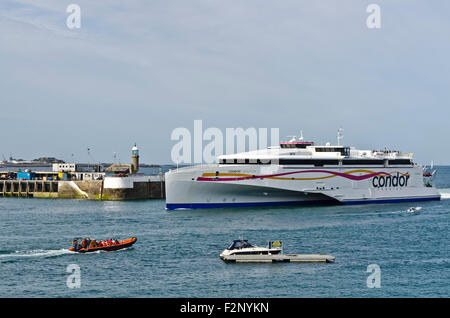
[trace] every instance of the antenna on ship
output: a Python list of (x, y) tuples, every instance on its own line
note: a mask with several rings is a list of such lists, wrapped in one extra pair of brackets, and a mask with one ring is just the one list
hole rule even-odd
[(88, 146), (87, 150), (88, 160), (88, 171), (90, 167), (90, 149)]
[(343, 136), (343, 128), (339, 128), (338, 130), (337, 139), (337, 145), (339, 146), (341, 145), (341, 141), (342, 141), (344, 137)]
[(288, 141), (291, 142), (303, 141), (304, 137), (303, 139), (303, 132), (301, 129), (300, 134), (300, 136), (286, 136), (292, 138)]

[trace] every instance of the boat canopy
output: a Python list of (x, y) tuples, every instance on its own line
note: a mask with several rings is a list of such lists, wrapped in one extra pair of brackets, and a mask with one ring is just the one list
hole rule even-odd
[(249, 243), (248, 244), (248, 240), (234, 240), (232, 244), (226, 249), (230, 250), (246, 248), (250, 248), (254, 246)]

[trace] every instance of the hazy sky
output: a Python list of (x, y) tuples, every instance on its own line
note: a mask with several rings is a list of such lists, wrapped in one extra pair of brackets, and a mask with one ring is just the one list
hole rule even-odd
[[(448, 106), (450, 99), (450, 2), (446, 0), (423, 1), (403, 0), (372, 1), (342, 0), (303, 1), (299, 0), (160, 0), (156, 1), (80, 0), (1, 0), (0, 8), (0, 155), (30, 159), (42, 156), (54, 156), (66, 160), (87, 161), (87, 147), (91, 149), (92, 159), (112, 162), (114, 152), (118, 153), (122, 162), (128, 162), (131, 148), (136, 141), (141, 150), (141, 161), (148, 163), (171, 163), (170, 152), (175, 142), (170, 140), (171, 131), (178, 126), (193, 129), (193, 120), (202, 119), (204, 127), (280, 128), (280, 136), (298, 134), (302, 128), (306, 139), (318, 142), (335, 142), (337, 129), (343, 126), (345, 144), (367, 149), (391, 148), (414, 153), (416, 161), (423, 163), (433, 160), (439, 164), (450, 164), (450, 111)], [(71, 29), (66, 26), (67, 5), (75, 3), (81, 6), (81, 29)], [(381, 7), (381, 29), (368, 29), (366, 7), (373, 2)]]

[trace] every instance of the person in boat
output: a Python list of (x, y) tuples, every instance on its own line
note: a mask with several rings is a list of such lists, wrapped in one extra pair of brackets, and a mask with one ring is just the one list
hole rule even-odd
[(75, 239), (72, 241), (72, 245), (74, 249), (74, 251), (78, 251), (80, 248), (80, 247), (78, 243), (77, 239)]
[(91, 239), (89, 238), (85, 238), (81, 241), (80, 246), (82, 248), (89, 248), (91, 241)]
[(91, 241), (89, 247), (90, 248), (96, 248), (97, 247), (97, 243), (95, 239)]

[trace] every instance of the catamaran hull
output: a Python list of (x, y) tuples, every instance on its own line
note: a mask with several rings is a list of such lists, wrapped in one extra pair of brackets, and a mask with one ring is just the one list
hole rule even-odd
[(300, 205), (328, 205), (340, 203), (332, 199), (319, 193), (311, 193), (311, 194), (295, 191), (266, 187), (261, 187), (248, 185), (230, 184), (215, 183), (213, 184), (197, 183), (189, 181), (171, 182), (166, 180), (166, 193), (170, 193), (166, 199), (166, 208), (170, 209), (195, 208), (234, 207), (267, 206)]

